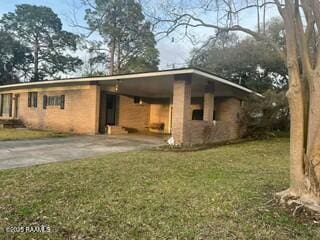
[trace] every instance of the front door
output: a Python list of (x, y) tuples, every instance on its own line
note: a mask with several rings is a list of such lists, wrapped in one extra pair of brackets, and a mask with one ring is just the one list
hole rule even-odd
[(101, 133), (105, 133), (106, 131), (106, 125), (116, 125), (117, 119), (116, 115), (117, 111), (117, 99), (118, 99), (116, 95), (107, 93), (107, 92), (102, 91), (101, 93), (100, 102), (100, 108), (99, 127), (99, 132)]
[(18, 118), (19, 114), (18, 116), (19, 106), (19, 94), (16, 94), (15, 97), (15, 104), (14, 109), (15, 107), (14, 114), (14, 118)]
[(116, 123), (116, 95), (107, 94), (106, 97), (106, 125), (115, 125)]

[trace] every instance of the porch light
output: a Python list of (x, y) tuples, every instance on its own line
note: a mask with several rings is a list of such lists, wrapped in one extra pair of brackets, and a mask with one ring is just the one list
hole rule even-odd
[(115, 92), (118, 92), (119, 90), (119, 82), (121, 81), (117, 80), (116, 81), (115, 88)]

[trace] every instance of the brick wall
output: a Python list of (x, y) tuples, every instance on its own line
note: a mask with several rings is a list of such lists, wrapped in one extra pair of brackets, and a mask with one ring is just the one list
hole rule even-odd
[(215, 102), (216, 120), (215, 122), (204, 121), (200, 121), (192, 120), (190, 123), (191, 134), (190, 135), (190, 144), (200, 144), (221, 142), (236, 139), (241, 137), (241, 132), (239, 119), (239, 115), (241, 111), (240, 101), (235, 98), (220, 98)]
[(226, 122), (233, 121), (231, 122), (239, 121), (239, 115), (241, 111), (241, 101), (235, 98), (227, 98), (223, 97), (225, 98), (217, 98), (215, 101), (215, 111), (216, 113), (215, 120), (220, 121), (228, 121)]
[(162, 123), (164, 124), (164, 128), (163, 131), (158, 130), (154, 130), (150, 129), (150, 131), (164, 133), (169, 133), (170, 131), (170, 105), (168, 104), (150, 104), (150, 123)]
[(191, 143), (194, 144), (201, 144), (221, 142), (232, 140), (240, 138), (240, 131), (239, 124), (235, 122), (231, 122), (215, 121), (214, 123), (210, 123), (205, 121), (191, 121)]
[(146, 131), (149, 124), (150, 114), (150, 104), (145, 102), (142, 103), (144, 104), (135, 104), (134, 101), (133, 97), (130, 97), (121, 95), (119, 98), (119, 116), (118, 125), (124, 127), (134, 130), (139, 131)]
[[(98, 132), (98, 116), (100, 91), (98, 86), (93, 85), (86, 85), (88, 86), (74, 87), (51, 87), (47, 88), (15, 90), (13, 94), (20, 94), (19, 101), (18, 118), (22, 120), (27, 127), (38, 129), (48, 129), (65, 132), (69, 132), (85, 134), (94, 134)], [(52, 96), (56, 96), (65, 95), (65, 105), (63, 110), (58, 106), (49, 106), (45, 109), (43, 109), (43, 95)], [(32, 92), (38, 92), (37, 108), (32, 107), (28, 108), (28, 92)]]

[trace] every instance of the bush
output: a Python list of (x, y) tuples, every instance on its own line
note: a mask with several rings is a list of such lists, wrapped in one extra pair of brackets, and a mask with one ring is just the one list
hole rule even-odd
[(276, 136), (275, 132), (278, 131), (284, 132), (288, 132), (290, 127), (290, 122), (288, 102), (286, 96), (285, 91), (268, 90), (263, 94), (266, 98), (260, 98), (256, 96), (250, 96), (247, 100), (245, 104), (241, 122), (243, 126), (247, 128), (246, 135), (247, 137), (260, 138), (268, 138)]

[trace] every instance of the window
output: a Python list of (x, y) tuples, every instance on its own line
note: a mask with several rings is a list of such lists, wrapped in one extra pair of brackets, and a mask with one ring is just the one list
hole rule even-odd
[(32, 107), (37, 108), (37, 103), (38, 93), (36, 92), (29, 92), (28, 95), (28, 107), (30, 108)]
[(10, 117), (11, 117), (12, 113), (12, 94), (1, 94), (0, 99), (0, 116), (2, 116), (6, 115)]
[(49, 96), (48, 99), (48, 106), (60, 106), (61, 102), (61, 96)]
[(43, 98), (43, 109), (46, 109), (48, 105), (49, 106), (60, 106), (61, 109), (64, 109), (65, 100), (65, 96), (64, 95), (54, 96), (48, 96), (44, 95)]
[(201, 109), (195, 109), (197, 110), (193, 110), (192, 115), (192, 120), (203, 120), (203, 110)]

